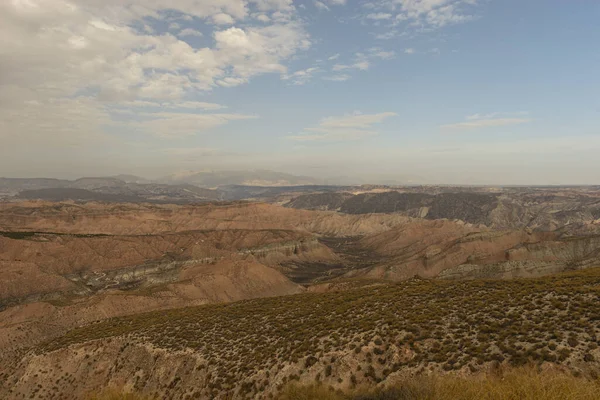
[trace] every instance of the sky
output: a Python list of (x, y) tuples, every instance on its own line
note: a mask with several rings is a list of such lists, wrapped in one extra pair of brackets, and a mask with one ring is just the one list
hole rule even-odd
[(182, 171), (268, 169), (337, 181), (464, 184), (600, 184), (600, 3), (596, 0), (210, 0), (0, 0), (0, 176), (70, 178), (130, 173), (152, 178)]

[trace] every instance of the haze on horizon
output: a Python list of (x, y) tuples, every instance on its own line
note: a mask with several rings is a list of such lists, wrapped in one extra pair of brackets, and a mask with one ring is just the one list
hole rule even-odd
[(265, 169), (334, 180), (341, 176), (374, 183), (393, 181), (457, 184), (600, 184), (600, 23), (600, 3), (595, 1), (439, 0), (309, 0), (7, 0), (0, 3), (0, 176), (73, 178), (128, 173), (153, 178), (184, 170), (220, 169), (224, 170)]

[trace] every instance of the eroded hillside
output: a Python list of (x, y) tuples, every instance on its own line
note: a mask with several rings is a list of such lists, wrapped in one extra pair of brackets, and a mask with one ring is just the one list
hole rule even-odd
[(261, 203), (222, 203), (194, 205), (19, 202), (0, 204), (0, 309), (0, 346), (6, 358), (22, 355), (32, 346), (61, 335), (73, 328), (109, 318), (151, 311), (305, 292), (331, 292), (389, 281), (402, 281), (416, 276), (449, 280), (540, 276), (567, 270), (585, 269), (600, 265), (600, 239), (597, 235), (562, 231), (518, 230), (500, 230), (459, 220), (430, 220), (398, 214), (346, 214), (330, 211), (299, 210)]
[(0, 368), (5, 381), (0, 393), (18, 398), (63, 398), (77, 396), (112, 385), (162, 398), (271, 398), (289, 382), (318, 383), (343, 389), (365, 384), (384, 384), (398, 377), (434, 371), (443, 373), (467, 375), (502, 364), (521, 365), (530, 362), (554, 366), (592, 377), (599, 369), (600, 301), (600, 268), (585, 271), (537, 279), (453, 282), (415, 279), (392, 285), (380, 285), (338, 292), (253, 300), (224, 305), (195, 307), (114, 319), (76, 329), (26, 355), (22, 360), (4, 364)]
[(331, 210), (349, 214), (388, 213), (397, 213), (409, 216), (430, 219), (455, 219), (474, 224), (481, 224), (498, 229), (528, 229), (548, 231), (562, 229), (575, 231), (586, 230), (598, 230), (598, 221), (600, 217), (600, 190), (594, 187), (568, 188), (442, 188), (432, 187), (423, 189), (409, 188), (353, 194), (348, 192), (307, 194), (296, 197), (285, 205), (290, 208), (320, 210)]

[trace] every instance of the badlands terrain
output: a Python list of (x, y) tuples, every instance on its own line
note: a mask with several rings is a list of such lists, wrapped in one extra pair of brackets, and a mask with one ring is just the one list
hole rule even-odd
[(533, 363), (595, 380), (600, 366), (600, 187), (487, 188), (356, 186), (318, 186), (307, 180), (266, 182), (253, 186), (228, 175), (226, 184), (219, 185), (205, 176), (181, 181), (148, 182), (125, 176), (67, 181), (41, 180), (4, 180), (0, 216), (0, 398), (82, 398), (111, 387), (161, 398), (277, 398), (292, 383), (319, 384), (345, 390), (364, 385), (384, 385), (401, 377), (432, 373), (468, 375), (500, 367)]

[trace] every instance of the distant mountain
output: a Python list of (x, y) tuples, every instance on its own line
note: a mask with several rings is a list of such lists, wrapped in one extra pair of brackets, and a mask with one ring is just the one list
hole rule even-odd
[[(73, 181), (65, 180), (38, 178), (34, 179), (22, 179), (0, 178), (0, 198), (39, 199), (53, 201), (73, 200), (80, 201), (133, 202), (164, 202), (187, 203), (191, 202), (223, 200), (225, 195), (220, 191), (203, 188), (188, 184), (170, 184), (151, 183), (145, 179), (129, 175), (120, 175), (124, 180), (113, 177), (91, 177), (81, 178)], [(139, 183), (133, 181), (146, 182)]]
[(320, 183), (316, 178), (301, 176), (266, 170), (253, 170), (251, 171), (204, 171), (196, 172), (192, 171), (173, 174), (165, 177), (158, 180), (158, 182), (171, 184), (176, 183), (186, 183), (198, 186), (211, 188), (229, 185), (262, 186), (262, 187), (271, 186), (277, 187), (282, 186), (309, 185), (314, 185)]
[(70, 183), (69, 187), (81, 189), (85, 189), (90, 190), (98, 189), (106, 187), (124, 187), (128, 184), (124, 181), (116, 178), (110, 177), (85, 177), (75, 180), (74, 182)]
[(336, 192), (342, 190), (350, 190), (351, 187), (334, 186), (324, 185), (306, 185), (284, 186), (258, 186), (236, 185), (220, 186), (218, 190), (224, 192), (226, 200), (241, 200), (248, 199), (268, 201), (277, 199), (282, 196), (292, 198), (304, 194), (310, 195), (316, 192)]
[(74, 188), (50, 188), (46, 189), (28, 190), (19, 193), (17, 198), (35, 200), (60, 201), (73, 200), (80, 201), (95, 201), (118, 202), (140, 202), (145, 200), (141, 197), (115, 194), (109, 194), (82, 189)]
[(110, 177), (111, 178), (115, 178), (119, 180), (123, 181), (127, 183), (151, 183), (152, 181), (148, 179), (140, 177), (135, 175), (125, 174), (121, 174)]
[[(439, 187), (425, 188), (411, 188), (412, 192), (387, 191), (352, 194), (340, 186), (340, 192), (332, 193), (314, 193), (302, 194), (293, 198), (284, 207), (311, 210), (332, 210), (347, 214), (398, 213), (412, 217), (418, 217), (432, 220), (441, 219), (461, 220), (473, 224), (481, 224), (500, 229), (519, 229), (526, 228), (551, 231), (559, 228), (571, 232), (594, 230), (600, 215), (600, 198), (591, 188), (589, 192), (557, 189), (539, 190), (529, 188), (525, 190), (508, 188), (496, 193), (479, 192), (471, 188), (449, 188), (452, 192), (437, 192), (444, 189)], [(430, 192), (424, 194), (423, 189)]]
[(0, 190), (19, 190), (38, 189), (47, 188), (68, 187), (71, 183), (71, 181), (58, 179), (48, 178), (6, 178), (0, 177)]

